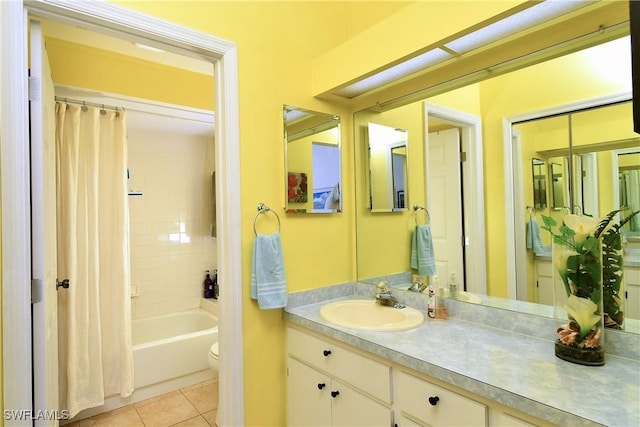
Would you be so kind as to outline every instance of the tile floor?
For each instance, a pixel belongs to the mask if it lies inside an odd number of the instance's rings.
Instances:
[[[182,427],[204,427],[215,426],[215,417],[217,412],[218,396],[218,380],[210,380],[127,406],[86,419],[69,424],[65,427],[165,427],[173,426]]]

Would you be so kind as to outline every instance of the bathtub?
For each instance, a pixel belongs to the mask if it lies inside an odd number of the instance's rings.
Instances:
[[[218,339],[218,317],[201,308],[196,308],[188,310],[133,320],[132,325],[132,333],[134,372],[134,388],[139,389],[154,384],[188,375],[197,372],[209,369],[208,354],[210,348]]]

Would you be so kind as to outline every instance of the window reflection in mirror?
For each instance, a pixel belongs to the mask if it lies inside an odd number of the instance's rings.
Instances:
[[[341,182],[340,133],[340,117],[332,115],[286,105],[283,110],[285,141],[286,186],[286,201],[285,210],[289,213],[329,213],[342,211]]]
[[[634,212],[640,209],[640,149],[633,149],[628,152],[617,152],[617,167],[619,190],[618,188],[619,205],[622,210],[622,216],[625,217]],[[632,242],[640,242],[640,219],[637,215],[623,226],[628,239]],[[640,247],[640,243],[633,246]]]
[[[547,209],[547,187],[546,178],[547,174],[545,161],[537,158],[532,158],[533,189],[534,209]]]
[[[396,212],[404,210],[408,195],[407,180],[407,146],[408,142],[407,131],[383,125],[368,122],[367,131],[366,149],[368,153],[369,187],[369,207],[372,212]]]

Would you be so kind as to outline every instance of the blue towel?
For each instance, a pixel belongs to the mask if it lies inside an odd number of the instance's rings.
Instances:
[[[258,301],[259,309],[268,309],[281,308],[287,306],[287,291],[284,270],[284,266],[280,236],[277,232],[269,235],[257,234],[254,244],[253,253],[251,281],[251,298]]]
[[[540,255],[546,252],[543,244],[541,238],[539,225],[535,217],[532,217],[529,222],[527,227],[526,240],[526,245],[527,249],[532,249],[536,255]]]
[[[436,270],[433,246],[430,227],[429,225],[417,225],[413,234],[410,265],[412,269],[417,269],[420,275],[426,275],[430,276],[434,275]]]

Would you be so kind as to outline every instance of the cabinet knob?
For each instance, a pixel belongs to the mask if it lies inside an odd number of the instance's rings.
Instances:
[[[432,396],[428,398],[429,403],[433,406],[436,406],[438,402],[441,399],[437,396]]]
[[[331,391],[331,394],[332,398],[335,398],[340,394],[339,391]]]
[[[318,383],[317,386],[319,390],[321,390],[327,385],[324,383]]]
[[[324,356],[326,357],[330,355],[331,355],[332,352],[329,350],[324,350],[323,353]]]

